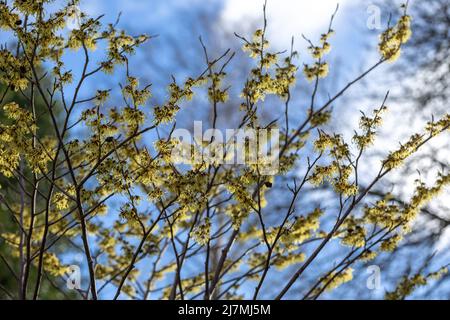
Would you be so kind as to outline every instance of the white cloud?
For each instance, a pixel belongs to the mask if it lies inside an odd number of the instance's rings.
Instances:
[[[313,36],[326,30],[331,16],[339,2],[340,7],[339,14],[341,17],[350,6],[350,0],[322,0],[318,1],[302,0],[278,0],[276,1],[268,1],[267,8],[267,15],[269,23],[268,28],[268,33],[271,40],[276,46],[284,47],[289,44],[292,36],[298,37],[302,34]],[[264,0],[227,0],[224,6],[221,19],[222,25],[233,30],[246,30],[250,25],[254,21],[258,22],[262,21],[262,9]]]

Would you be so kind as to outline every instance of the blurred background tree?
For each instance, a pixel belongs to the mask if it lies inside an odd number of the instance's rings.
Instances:
[[[20,276],[20,258],[13,255],[10,245],[9,247],[2,238],[0,241],[0,299],[9,299],[11,294],[16,295],[18,279]],[[16,232],[18,227],[13,218],[9,210],[6,209],[4,199],[11,204],[13,199],[22,198],[27,202],[27,198],[26,193],[31,194],[31,190],[28,184],[23,183],[22,185],[16,180],[6,178],[0,174],[0,185],[5,186],[0,197],[0,233],[7,232]],[[41,289],[41,299],[55,299],[72,298],[76,296],[73,292],[61,290],[61,283],[64,280],[51,277],[45,273],[43,279]],[[27,105],[29,102],[26,95],[20,90],[16,92],[0,83],[1,104],[6,104],[14,101],[20,105]],[[47,136],[53,136],[54,132],[52,126],[50,117],[39,116],[37,121],[39,129],[38,136],[41,139]],[[41,98],[37,96],[35,101],[36,113],[40,115],[45,114],[45,106]],[[27,166],[23,166],[23,171],[24,179],[32,179],[33,175]],[[63,252],[67,244],[63,242],[58,242],[55,249],[58,252]],[[32,266],[30,272],[30,279],[34,284],[36,270],[35,266]],[[0,113],[0,122],[6,123],[8,122],[2,110]],[[45,206],[44,200],[41,197],[36,200],[43,202],[36,204],[40,207]],[[48,192],[48,188],[43,181],[42,192]],[[57,103],[55,110],[57,115],[59,107]],[[19,212],[17,216],[21,216]]]

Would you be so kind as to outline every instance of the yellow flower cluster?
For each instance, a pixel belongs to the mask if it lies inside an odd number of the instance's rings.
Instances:
[[[434,185],[430,188],[426,187],[425,183],[418,181],[419,184],[416,188],[415,193],[412,198],[410,202],[404,207],[402,214],[403,219],[408,222],[413,220],[416,216],[419,211],[424,205],[428,203],[434,198],[440,194],[446,186],[450,185],[450,174],[446,174],[439,173],[438,178]]]
[[[130,203],[126,203],[121,207],[120,212],[120,217],[131,223],[137,221],[139,218],[136,208]]]
[[[324,78],[328,75],[329,71],[329,66],[327,62],[322,61],[323,56],[327,53],[329,53],[331,49],[331,45],[328,41],[330,36],[335,32],[331,29],[326,33],[321,35],[321,46],[316,46],[311,43],[310,47],[308,48],[312,56],[316,61],[313,65],[305,64],[303,71],[305,76],[308,81],[312,81],[320,78]]]
[[[387,158],[384,162],[384,166],[389,169],[393,169],[398,167],[402,165],[405,159],[412,155],[423,142],[424,136],[420,134],[415,134],[410,137],[410,139],[397,150],[389,154]]]
[[[350,155],[349,154],[348,145],[344,142],[341,135],[336,135],[332,136],[320,130],[319,138],[314,142],[314,147],[317,151],[322,152],[326,152],[324,151],[330,150],[330,154],[334,156],[338,161]]]
[[[210,239],[211,225],[210,219],[209,218],[205,218],[205,220],[200,224],[195,227],[191,235],[198,244],[202,246],[207,244]]]
[[[361,254],[361,258],[360,259],[365,262],[370,261],[376,258],[378,254],[377,253],[376,251],[372,251],[368,249]]]
[[[252,58],[256,58],[261,55],[262,51],[262,50],[266,49],[269,45],[269,42],[265,39],[264,38],[264,34],[263,30],[259,29],[254,32],[253,36],[253,40],[252,42],[248,42],[248,40],[243,46],[243,50],[244,52],[248,52],[250,57]]]
[[[127,125],[129,134],[132,135],[137,131],[138,127],[144,123],[145,119],[145,114],[140,110],[136,108],[129,107],[125,107],[123,111],[123,117],[124,121]]]
[[[282,98],[286,98],[290,87],[295,84],[296,77],[295,76],[298,69],[292,62],[292,57],[296,55],[296,52],[292,52],[291,56],[284,59],[284,63],[280,65],[276,64],[278,59],[277,54],[263,51],[269,45],[268,41],[264,39],[263,30],[257,30],[254,35],[253,42],[246,41],[243,48],[244,51],[249,51],[252,58],[257,58],[258,62],[257,67],[251,70],[251,77],[247,82],[242,92],[241,96],[249,99],[252,104],[257,103],[259,101],[264,101],[266,95],[271,94],[275,94]],[[276,65],[274,69],[275,76],[271,74],[271,66]]]
[[[334,34],[334,30],[330,30],[326,33],[322,34],[320,39],[321,45],[322,46],[316,46],[310,45],[309,49],[313,57],[314,58],[318,60],[322,58],[324,54],[329,53],[331,49],[331,46],[329,42],[328,42],[330,37]]]
[[[225,71],[218,73],[213,73],[207,77],[210,78],[211,84],[209,88],[208,89],[208,96],[210,101],[215,102],[219,102],[223,103],[227,101],[228,99],[228,95],[227,90],[222,90],[220,89],[221,85],[221,83],[226,75]]]
[[[401,145],[399,149],[393,152],[391,152],[383,162],[384,167],[388,169],[393,169],[401,166],[406,159],[417,151],[417,150],[426,140],[426,136],[423,134],[413,134],[406,143]],[[429,138],[433,137],[440,133],[449,129],[450,127],[450,114],[446,114],[437,121],[428,122],[425,131],[429,134]]]
[[[0,51],[0,82],[8,86],[14,91],[25,90],[28,86],[28,80],[26,79],[30,77],[30,72],[26,61],[22,59],[16,57],[8,50],[4,49]]]
[[[321,153],[329,151],[329,155],[335,160],[329,165],[324,166],[322,165],[316,165],[312,174],[310,175],[309,180],[313,185],[320,185],[326,181],[330,182],[337,193],[347,196],[352,196],[357,194],[358,190],[357,186],[349,182],[350,179],[353,172],[353,167],[349,164],[344,163],[350,159],[350,153],[348,145],[343,140],[342,135],[337,135],[331,136],[321,131],[318,138],[314,143],[315,149]]]
[[[312,114],[311,115],[310,124],[314,127],[318,127],[327,123],[328,123],[331,118],[331,112],[329,111],[324,111],[320,112],[315,112]]]
[[[391,62],[397,60],[401,53],[401,46],[407,42],[410,38],[412,33],[411,30],[411,17],[405,13],[399,20],[395,26],[389,27],[382,33],[380,37],[379,50],[383,58]]]
[[[67,47],[74,50],[77,50],[82,47],[88,50],[95,50],[98,40],[104,38],[108,38],[108,32],[100,32],[101,24],[99,19],[89,18],[83,13],[81,11],[80,16],[80,26],[72,30],[69,35],[67,42]],[[65,11],[60,12],[65,19],[72,19],[74,14],[73,10],[73,6],[69,5]]]
[[[366,242],[365,238],[366,236],[366,231],[362,223],[363,221],[352,216],[346,219],[343,225],[345,229],[344,235],[342,237],[342,244],[352,247],[361,247],[365,246]]]
[[[225,213],[231,220],[232,226],[234,230],[239,230],[239,229],[244,221],[248,216],[249,215],[249,211],[244,210],[244,209],[237,205],[233,204],[231,205],[226,207],[225,209]]]
[[[283,235],[280,239],[281,242],[287,245],[292,244],[300,244],[312,237],[315,231],[317,231],[320,225],[320,219],[323,214],[323,211],[317,208],[307,215],[298,217],[292,225],[283,232]]]
[[[69,206],[69,200],[65,194],[59,192],[57,193],[55,193],[54,196],[53,200],[55,204],[55,207],[59,210],[64,210],[68,208]]]
[[[139,91],[138,85],[139,87],[139,82],[137,78],[129,76],[127,79],[128,83],[123,89],[123,91],[124,97],[129,98],[133,101],[133,106],[137,107],[138,106],[144,105],[151,96],[151,94],[147,87]]]
[[[364,114],[361,116],[359,124],[361,129],[364,130],[362,134],[355,133],[353,137],[353,142],[355,143],[359,150],[363,150],[373,144],[375,137],[376,133],[375,129],[381,125],[382,121],[381,114],[387,110],[387,106],[382,106],[382,107],[373,111],[374,114],[373,117],[369,117]]]
[[[402,209],[399,205],[388,202],[391,197],[388,193],[383,199],[379,200],[372,206],[366,206],[364,210],[364,216],[363,218],[365,222],[388,228],[395,228],[401,225],[406,233],[409,229],[409,224],[414,221],[421,208],[428,203],[440,193],[444,188],[450,184],[450,174],[439,174],[439,176],[433,187],[426,187],[425,184],[419,181],[413,196],[410,201],[405,204]],[[392,237],[383,241],[380,248],[384,251],[393,251],[402,237],[399,233]]]
[[[402,236],[399,234],[395,234],[394,236],[390,237],[387,239],[382,241],[380,246],[380,250],[383,251],[387,252],[392,251],[396,249],[399,243],[402,239]]]
[[[303,262],[305,260],[306,256],[304,253],[300,253],[290,252],[284,255],[278,255],[274,258],[273,263],[273,264],[277,269],[282,270],[292,265]]]
[[[6,3],[6,2],[1,1],[3,2],[0,2],[0,28],[8,30],[16,27],[20,27],[21,26],[23,22],[20,17],[18,13],[13,12]]]
[[[443,131],[448,130],[450,130],[450,114],[446,114],[440,119],[436,122],[432,121],[427,123],[426,130],[430,135],[431,136],[435,136]]]
[[[325,291],[331,291],[335,289],[345,283],[349,282],[354,279],[353,278],[353,269],[351,268],[346,268],[346,269],[340,272],[338,272],[334,271],[329,274],[321,279],[321,284],[326,285]],[[319,287],[315,289],[313,294],[317,294],[324,289],[322,288],[324,287]]]
[[[106,90],[98,90],[96,94],[95,99],[94,101],[96,105],[100,105],[105,103],[107,100],[109,96],[109,92]]]
[[[349,165],[345,166],[341,166],[338,170],[340,174],[336,176],[331,183],[332,183],[334,190],[339,194],[341,194],[347,196],[353,196],[357,194],[358,192],[358,188],[357,186],[353,184],[348,182],[348,181],[350,177],[353,172],[353,167]]]
[[[57,256],[53,253],[44,253],[43,258],[43,264],[45,268],[46,272],[47,270],[51,275],[56,276],[61,276],[67,273],[68,269],[68,267],[61,264],[61,263]]]
[[[439,279],[448,273],[448,269],[445,267],[437,271],[424,275],[419,273],[409,277],[404,276],[398,284],[394,291],[387,292],[384,299],[391,300],[401,300],[408,296],[412,293],[418,288],[427,285],[428,281],[434,279]]]
[[[303,70],[305,76],[308,81],[312,81],[319,78],[324,78],[328,75],[329,71],[329,66],[327,62],[315,62],[313,65],[309,65],[305,64]]]
[[[381,226],[390,228],[394,226],[399,223],[398,218],[397,220],[397,215],[400,209],[397,205],[388,203],[389,196],[387,196],[383,199],[379,200],[372,206],[365,206],[364,212],[365,220],[369,223],[377,224]]]
[[[181,87],[174,82],[169,85],[168,88],[169,97],[167,103],[162,106],[156,106],[153,111],[155,124],[163,124],[173,122],[177,113],[180,109],[179,104],[184,98],[187,102],[193,98],[194,93],[193,88],[207,84],[208,78],[204,76],[197,77],[199,78],[194,79],[190,77],[186,80],[183,87]],[[224,102],[226,99],[226,91],[216,91],[218,101],[222,100]],[[220,79],[223,78],[224,74],[213,76],[215,85],[219,85]],[[211,100],[211,90],[210,90],[209,88],[209,96]],[[222,92],[220,94],[217,92]]]
[[[333,162],[331,165],[325,166],[316,165],[313,173],[310,177],[309,180],[312,184],[317,186],[320,185],[326,181],[330,181],[334,174],[338,172],[338,166],[336,162]]]
[[[252,197],[250,193],[247,189],[247,186],[252,185],[251,181],[245,184],[242,184],[242,179],[236,179],[229,182],[226,186],[227,190],[233,195],[235,200],[244,211],[249,211],[253,208],[257,208],[257,203]]]
[[[38,1],[28,0],[14,0],[14,6],[19,10],[24,13],[27,13],[33,15],[38,13],[43,3],[47,2],[51,2],[48,0],[42,0]]]
[[[11,177],[14,170],[18,167],[21,157],[25,157],[33,170],[39,170],[40,167],[44,167],[50,159],[49,154],[50,150],[43,150],[46,146],[42,144],[38,147],[33,146],[31,136],[36,133],[37,128],[32,114],[14,102],[3,105],[4,114],[13,122],[9,125],[3,124],[0,125],[0,172],[7,177]]]

